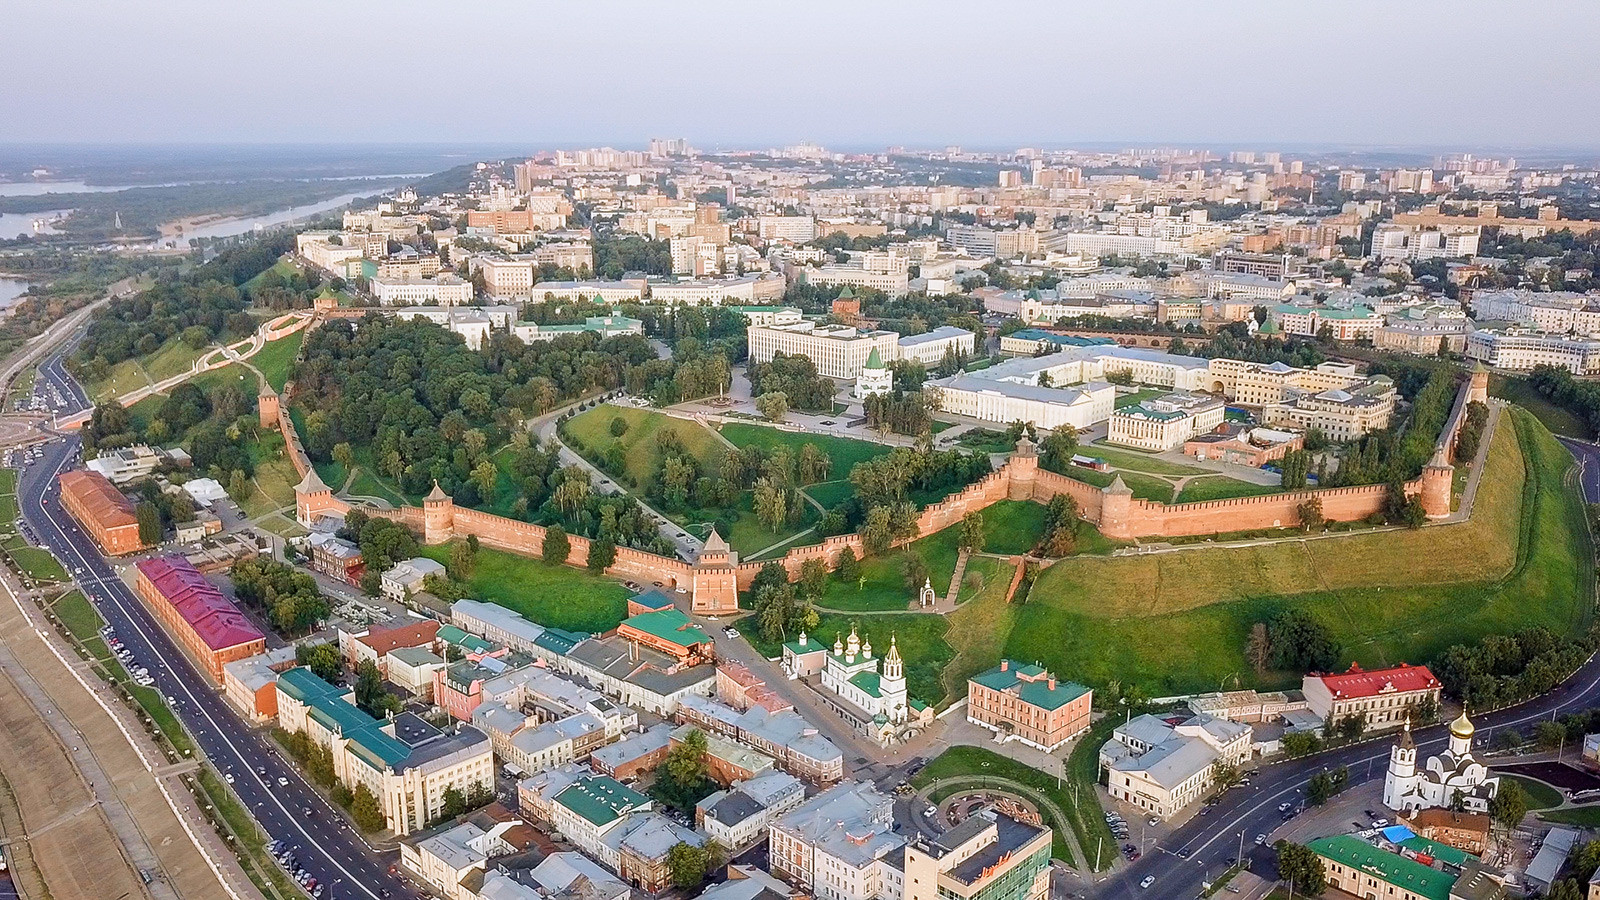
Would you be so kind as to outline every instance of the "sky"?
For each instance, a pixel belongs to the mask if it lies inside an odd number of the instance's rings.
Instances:
[[[1100,144],[1361,149],[1600,149],[1600,2],[1386,0],[1006,2],[1002,0],[735,2],[585,0],[551,3],[486,0],[275,0],[271,3],[51,0],[10,4],[0,41],[0,142],[524,143],[529,147],[644,146],[651,137],[683,136],[698,148],[762,148],[810,140],[840,150],[959,145],[976,148]]]

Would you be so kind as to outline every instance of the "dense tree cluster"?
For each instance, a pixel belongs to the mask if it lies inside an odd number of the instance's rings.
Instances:
[[[613,233],[596,231],[593,237],[593,253],[596,277],[608,280],[620,279],[627,273],[634,272],[657,276],[672,275],[672,262],[669,242],[662,240],[651,240],[637,236],[619,236]]]
[[[755,614],[755,624],[764,639],[770,641],[786,640],[802,631],[814,630],[821,618],[814,606],[826,587],[829,575],[826,565],[822,560],[814,559],[804,562],[798,581],[790,583],[787,571],[781,562],[770,562],[763,566],[750,586]]]
[[[1548,365],[1541,365],[1532,370],[1528,378],[1529,383],[1540,394],[1556,405],[1565,409],[1581,419],[1591,434],[1600,433],[1600,382],[1576,380],[1566,369]]]
[[[266,557],[236,561],[230,572],[236,596],[248,605],[264,611],[275,629],[284,634],[303,634],[329,614],[330,606],[311,575],[286,564]]]
[[[1542,626],[1520,630],[1513,635],[1488,635],[1473,645],[1457,644],[1447,649],[1430,667],[1440,680],[1446,694],[1476,708],[1499,706],[1547,693],[1581,665],[1593,648],[1593,634],[1562,636]]]
[[[1466,410],[1465,417],[1457,434],[1455,449],[1455,458],[1460,461],[1470,461],[1476,457],[1489,416],[1489,409],[1485,403],[1474,400],[1469,403]]]
[[[937,390],[931,386],[922,390],[905,391],[896,384],[896,391],[886,394],[871,394],[864,399],[863,407],[868,425],[880,431],[906,435],[919,435],[929,431],[932,424],[932,412],[936,411],[939,400]]]
[[[1282,362],[1296,367],[1311,368],[1327,360],[1322,348],[1316,341],[1292,337],[1285,339],[1249,335],[1246,324],[1230,323],[1217,331],[1208,344],[1194,348],[1194,355],[1209,359],[1231,359],[1261,363]]]
[[[1404,394],[1407,387],[1416,385],[1409,414],[1404,423],[1370,433],[1347,446],[1337,469],[1331,472],[1319,468],[1318,485],[1329,487],[1383,483],[1397,484],[1416,477],[1431,457],[1455,400],[1456,388],[1455,380],[1447,366],[1430,369],[1421,379],[1409,374],[1395,378],[1397,388]]]
[[[807,356],[780,354],[768,363],[750,363],[747,371],[753,397],[770,392],[780,392],[786,395],[789,408],[806,411],[831,412],[836,389],[832,380],[817,373],[815,363]]]
[[[1291,608],[1280,611],[1266,623],[1267,654],[1272,668],[1292,672],[1330,671],[1338,660],[1339,648],[1328,627],[1304,610]]]

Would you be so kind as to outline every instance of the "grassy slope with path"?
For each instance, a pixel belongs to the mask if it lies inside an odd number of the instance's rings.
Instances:
[[[265,344],[260,351],[249,359],[250,363],[260,370],[274,390],[281,391],[288,379],[291,364],[303,345],[307,329],[303,328],[288,336]]]
[[[552,564],[481,546],[469,585],[477,597],[513,610],[541,625],[579,631],[600,632],[612,629],[625,617],[629,591],[617,581],[566,565]],[[422,554],[445,565],[449,565],[451,544],[422,547]]]
[[[613,444],[620,444],[626,456],[625,470],[619,474],[628,486],[636,489],[648,483],[660,466],[661,455],[656,444],[656,435],[665,431],[675,435],[686,451],[707,468],[714,468],[724,450],[713,434],[698,423],[647,410],[605,405],[601,405],[572,417],[563,424],[563,431],[593,463],[604,456]],[[629,426],[621,438],[611,435],[611,422],[619,417]]]
[[[1501,779],[1515,782],[1520,785],[1526,796],[1529,811],[1551,810],[1562,805],[1565,801],[1561,791],[1541,781],[1514,775],[1501,775]]]
[[[1494,436],[1474,518],[1465,524],[1241,548],[1218,548],[1134,557],[1072,557],[1043,571],[1025,604],[967,603],[953,615],[952,639],[958,654],[952,678],[993,665],[1000,655],[1044,663],[1062,676],[1101,687],[1113,679],[1157,694],[1212,689],[1225,682],[1275,687],[1296,683],[1297,673],[1269,673],[1257,679],[1242,655],[1250,626],[1289,604],[1306,609],[1328,625],[1342,645],[1342,658],[1371,666],[1429,659],[1451,644],[1542,623],[1563,632],[1585,627],[1591,612],[1592,584],[1588,567],[1571,564],[1592,555],[1581,506],[1566,479],[1571,457],[1532,416],[1518,409],[1504,416]]]
[[[1535,390],[1526,378],[1491,374],[1489,389],[1491,396],[1502,398],[1526,408],[1553,433],[1589,441],[1592,436],[1591,431],[1586,423],[1578,416],[1566,409],[1553,403]]]

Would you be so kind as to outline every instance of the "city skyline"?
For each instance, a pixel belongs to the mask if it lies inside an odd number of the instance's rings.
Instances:
[[[181,2],[155,10],[79,1],[15,10],[13,41],[0,56],[0,72],[14,86],[0,101],[11,141],[134,143],[186,140],[228,143],[386,142],[521,143],[542,146],[637,143],[655,135],[684,135],[705,148],[780,145],[808,140],[845,149],[956,144],[987,147],[1096,143],[1554,150],[1600,147],[1600,123],[1570,114],[1600,100],[1600,74],[1584,64],[1585,40],[1600,27],[1600,9],[1524,3],[1513,21],[1489,3],[1397,9],[1373,4],[1293,11],[1246,1],[1195,11],[1160,1],[1105,9],[1003,4],[976,15],[961,5],[810,6],[805,17],[714,3],[668,9],[628,2],[538,9],[496,3],[448,13],[421,3],[327,7],[288,3],[268,15]],[[391,64],[411,57],[411,77],[372,84],[361,60]]]

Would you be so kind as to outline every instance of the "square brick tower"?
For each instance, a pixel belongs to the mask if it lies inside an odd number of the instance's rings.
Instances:
[[[270,384],[263,380],[258,395],[258,406],[260,427],[269,430],[275,429],[279,426],[280,403],[280,397],[272,388]]]
[[[720,615],[738,611],[737,584],[737,555],[713,528],[691,570],[692,591],[691,598],[691,612],[702,615]]]

